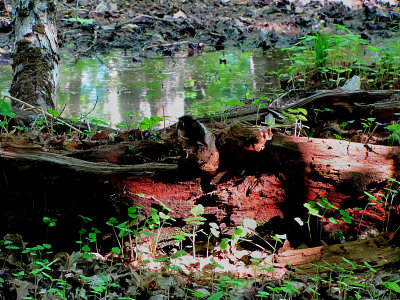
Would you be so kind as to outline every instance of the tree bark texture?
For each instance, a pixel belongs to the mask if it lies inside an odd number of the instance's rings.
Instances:
[[[10,92],[12,96],[35,106],[39,106],[46,110],[53,109],[58,98],[59,80],[59,71],[58,67],[59,57],[57,38],[56,21],[56,15],[57,1],[31,0],[13,0],[13,8],[15,40],[15,54],[13,60],[13,77]]]
[[[190,216],[190,209],[197,204],[202,204],[205,208],[205,215],[208,219],[221,225],[221,229],[226,229],[229,233],[246,218],[254,219],[260,224],[268,224],[272,218],[281,218],[286,221],[290,231],[294,226],[296,216],[307,221],[307,211],[303,205],[310,201],[318,201],[325,197],[334,205],[353,216],[352,225],[341,221],[339,210],[328,212],[319,222],[328,232],[343,231],[355,232],[376,225],[380,230],[390,214],[394,225],[398,222],[397,212],[400,208],[397,200],[388,207],[380,194],[384,194],[388,177],[398,177],[400,169],[399,159],[400,148],[357,143],[328,139],[301,138],[286,136],[275,136],[272,140],[266,142],[264,150],[258,152],[245,149],[224,160],[225,170],[220,168],[217,174],[184,175],[182,171],[148,177],[130,176],[118,181],[119,189],[126,196],[128,205],[136,203],[148,207],[157,203],[156,199],[162,201],[174,211],[173,217],[181,220]],[[377,204],[369,207],[364,211],[355,208],[367,206],[368,198],[363,191],[368,191],[377,197]],[[338,226],[329,226],[329,216],[339,220]],[[224,151],[220,151],[221,157],[227,157]],[[146,197],[136,196],[143,193]]]
[[[400,257],[400,249],[397,247],[390,247],[385,237],[381,235],[375,238],[359,240],[341,244],[336,244],[328,246],[293,250],[287,250],[281,253],[276,256],[276,265],[281,267],[289,265],[296,268],[296,274],[307,274],[311,275],[318,274],[320,276],[331,273],[333,270],[342,268],[346,269],[350,265],[342,259],[344,257],[354,263],[354,268],[359,272],[364,272],[369,270],[365,263],[369,263],[376,270],[380,270],[398,264]]]

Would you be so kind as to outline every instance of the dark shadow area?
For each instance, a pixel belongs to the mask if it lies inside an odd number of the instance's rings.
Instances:
[[[118,215],[111,198],[116,191],[107,178],[72,172],[57,168],[50,168],[44,169],[26,166],[22,167],[1,159],[0,178],[1,209],[0,213],[0,239],[7,233],[17,233],[23,236],[24,240],[34,243],[46,242],[51,244],[53,249],[72,250],[80,249],[76,242],[79,238],[79,230],[82,226],[82,221],[78,214],[95,220],[84,227],[88,228],[95,227],[102,231],[109,217]],[[43,221],[43,217],[48,217],[56,220],[56,226],[49,228]]]

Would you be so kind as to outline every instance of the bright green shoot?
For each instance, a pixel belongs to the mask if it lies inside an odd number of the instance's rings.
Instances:
[[[186,222],[192,226],[192,234],[188,236],[191,239],[192,243],[192,248],[193,258],[197,257],[196,256],[196,251],[195,246],[198,227],[204,224],[204,223],[207,219],[201,216],[204,212],[204,207],[200,204],[199,204],[194,207],[190,211],[193,216],[191,217],[186,218],[185,221]]]

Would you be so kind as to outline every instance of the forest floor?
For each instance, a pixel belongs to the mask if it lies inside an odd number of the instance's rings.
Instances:
[[[75,56],[109,52],[116,48],[130,50],[140,57],[145,47],[159,45],[161,50],[166,50],[160,45],[176,44],[190,42],[196,44],[200,43],[214,47],[219,50],[237,45],[256,47],[265,50],[292,46],[298,39],[325,27],[328,34],[336,30],[338,24],[346,27],[356,34],[361,34],[364,39],[388,38],[393,34],[392,30],[396,28],[400,19],[400,13],[397,2],[391,0],[385,1],[342,1],[236,0],[178,1],[97,1],[84,0],[76,2],[80,5],[75,6],[75,0],[59,4],[58,36],[61,52]],[[11,6],[1,13],[0,26],[1,32],[11,31]],[[12,47],[12,34],[1,34],[0,39],[0,47],[9,51]]]

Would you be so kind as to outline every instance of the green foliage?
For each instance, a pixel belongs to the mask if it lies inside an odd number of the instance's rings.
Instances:
[[[282,111],[283,115],[287,116],[285,122],[287,123],[294,124],[294,136],[299,136],[301,131],[303,127],[302,122],[308,121],[306,117],[308,113],[306,109],[302,108],[292,109],[288,108],[287,111]]]
[[[328,51],[330,47],[330,44],[328,36],[326,35],[324,27],[321,24],[321,32],[315,32],[314,41],[315,63],[316,67],[319,69],[326,67],[326,62],[328,58]]]
[[[221,240],[220,247],[223,249],[227,249],[229,245],[229,249],[234,249],[240,241],[244,240],[244,239],[247,235],[255,233],[255,229],[257,225],[255,220],[250,219],[246,219],[244,220],[243,220],[242,224],[236,228],[235,229],[233,235],[229,238],[225,238]]]
[[[200,225],[203,225],[206,220],[208,220],[201,216],[204,212],[204,207],[200,204],[199,204],[195,206],[190,211],[193,216],[191,217],[186,218],[185,221],[186,222],[192,226],[192,232],[190,235],[186,235],[192,240],[192,246],[193,258],[197,257],[196,256],[196,248],[195,250],[196,241],[197,231]]]
[[[338,210],[339,208],[330,203],[328,199],[324,197],[320,198],[322,199],[315,202],[309,202],[304,204],[304,206],[307,210],[308,211],[308,215],[307,224],[311,242],[312,240],[312,235],[310,223],[311,219],[311,216],[313,216],[317,218],[317,219],[321,219],[325,218],[325,214],[330,210]],[[336,224],[340,223],[335,219],[336,218],[331,217],[327,220],[331,223]],[[319,232],[319,237],[321,241],[322,232],[323,228],[322,227],[322,220],[321,222]],[[351,218],[348,214],[346,218]],[[345,211],[342,212],[346,213]]]
[[[400,42],[396,42],[388,46],[370,46],[367,41],[363,40],[360,35],[354,34],[344,26],[338,25],[337,30],[334,34],[328,36],[325,32],[325,28],[321,27],[321,31],[314,33],[314,35],[305,37],[298,43],[292,47],[283,50],[288,53],[291,64],[286,70],[294,87],[299,85],[306,89],[310,88],[311,81],[318,81],[324,83],[330,88],[337,88],[353,75],[357,75],[362,79],[366,89],[371,89],[398,88],[400,85],[400,66],[399,62],[400,54]]]
[[[393,123],[387,126],[386,125],[386,129],[390,131],[391,133],[388,138],[389,138],[389,145],[399,145],[400,143],[400,124],[397,122],[393,122]]]
[[[57,219],[53,219],[49,217],[43,217],[43,222],[49,226],[47,227],[52,227],[56,226]]]
[[[8,132],[8,124],[10,120],[16,116],[15,113],[12,112],[12,109],[10,104],[4,101],[4,99],[2,100],[0,100],[0,129],[1,127],[0,133],[7,132]]]

